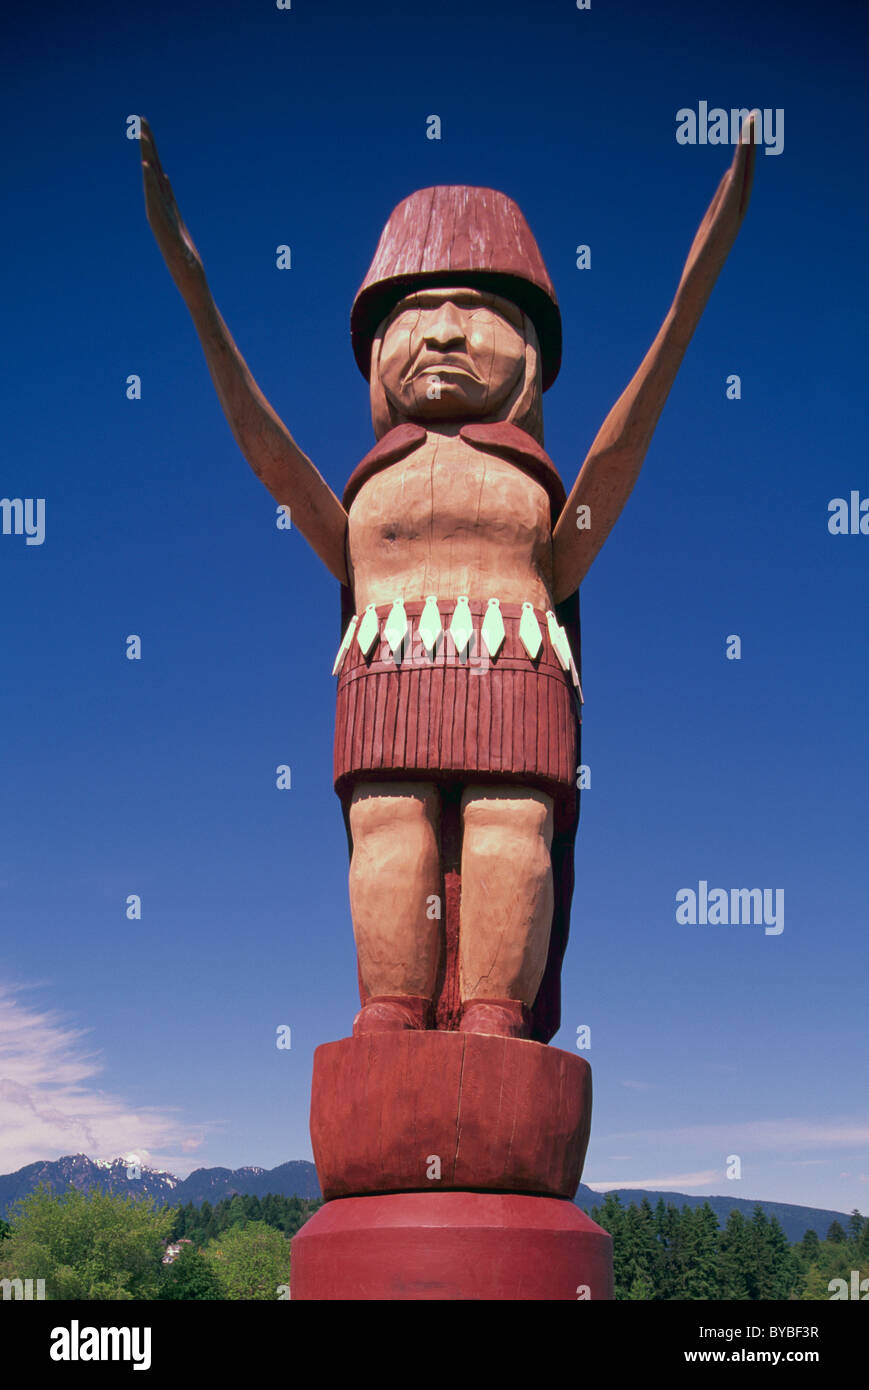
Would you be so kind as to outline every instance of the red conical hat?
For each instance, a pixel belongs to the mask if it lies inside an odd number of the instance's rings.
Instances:
[[[351,336],[355,357],[364,377],[369,378],[371,348],[378,326],[400,300],[420,286],[459,285],[498,293],[524,311],[533,322],[540,343],[543,390],[553,383],[561,361],[561,319],[556,296],[538,246],[517,203],[497,190],[464,186],[438,186],[416,191],[397,206],[387,222],[372,263],[355,300],[351,314]]]

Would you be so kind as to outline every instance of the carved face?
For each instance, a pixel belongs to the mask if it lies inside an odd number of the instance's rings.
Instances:
[[[393,311],[384,328],[379,360],[380,381],[391,404],[402,416],[412,419],[465,419],[486,417],[498,411],[514,390],[525,372],[526,344],[523,313],[509,301],[496,295],[465,288],[422,289],[402,300]]]

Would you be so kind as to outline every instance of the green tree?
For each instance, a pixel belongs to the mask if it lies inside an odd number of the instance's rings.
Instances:
[[[781,1301],[799,1294],[802,1282],[798,1261],[777,1218],[773,1214],[767,1222],[764,1233],[764,1258],[765,1278],[759,1294],[759,1298]]]
[[[658,1297],[667,1301],[681,1300],[688,1297],[687,1282],[690,1259],[687,1236],[688,1208],[679,1209],[670,1202],[662,1210],[660,1201],[655,1214],[662,1254],[661,1258]]]
[[[290,1246],[286,1236],[263,1222],[251,1222],[243,1227],[233,1227],[209,1243],[203,1253],[212,1266],[222,1285],[224,1298],[234,1300],[270,1301],[278,1297],[278,1286],[290,1283]]]
[[[247,1221],[263,1220],[260,1200],[258,1196],[254,1195],[247,1195],[244,1200],[245,1217]]]
[[[610,1192],[605,1195],[603,1206],[593,1208],[591,1213],[592,1219],[611,1235],[613,1241],[614,1295],[617,1300],[626,1298],[630,1287],[628,1275],[628,1262],[630,1255],[625,1238],[625,1227],[626,1213],[621,1204],[617,1193]]]
[[[177,1240],[184,1236],[200,1248],[232,1227],[241,1227],[252,1221],[262,1221],[290,1236],[294,1235],[322,1204],[321,1200],[306,1199],[270,1194],[261,1200],[255,1195],[238,1195],[223,1199],[213,1207],[205,1201],[199,1209],[190,1203],[175,1209],[172,1238]]]
[[[0,1273],[5,1277],[45,1279],[46,1299],[99,1300],[152,1299],[158,1297],[162,1278],[162,1254],[172,1226],[174,1212],[169,1208],[159,1209],[149,1201],[95,1191],[81,1192],[74,1189],[57,1195],[42,1185],[12,1209],[12,1236],[3,1243]]]
[[[655,1299],[655,1294],[653,1285],[642,1276],[638,1276],[633,1281],[628,1292],[625,1296],[627,1300],[634,1301],[651,1301]]]
[[[645,1197],[639,1207],[632,1202],[624,1217],[624,1263],[623,1280],[626,1298],[654,1299],[659,1279],[660,1249],[656,1235],[654,1215],[649,1200]],[[635,1293],[637,1287],[649,1291]]]
[[[826,1240],[836,1244],[845,1242],[847,1238],[845,1230],[836,1219],[831,1224],[827,1233]]]
[[[780,1225],[775,1217],[767,1217],[763,1205],[757,1204],[754,1208],[751,1221],[747,1226],[747,1257],[745,1273],[747,1288],[747,1297],[753,1300],[780,1300],[788,1298],[799,1282],[798,1265]]]
[[[805,1267],[809,1267],[817,1258],[820,1247],[820,1241],[816,1232],[810,1228],[804,1234],[803,1239],[794,1246],[795,1253]]]
[[[854,1209],[849,1216],[848,1225],[848,1238],[857,1244],[862,1234],[865,1222],[864,1218],[858,1209]]]
[[[212,1262],[194,1245],[184,1246],[174,1261],[166,1267],[160,1297],[165,1300],[184,1300],[193,1301],[220,1300],[224,1298],[223,1284]]]
[[[229,1204],[224,1213],[220,1214],[224,1216],[226,1227],[243,1226],[247,1223],[246,1199],[242,1195],[236,1194],[229,1199]],[[218,1205],[218,1213],[223,1204]]]
[[[751,1297],[746,1276],[749,1258],[747,1223],[738,1209],[732,1209],[724,1229],[719,1236],[718,1282],[720,1299],[728,1301],[743,1300]]]
[[[175,1211],[171,1238],[176,1241],[182,1238],[191,1238],[191,1229],[195,1229],[197,1212],[191,1201],[184,1206],[179,1206]]]
[[[683,1211],[683,1239],[685,1272],[684,1281],[684,1297],[691,1300],[710,1301],[719,1298],[718,1248],[719,1232],[718,1219],[707,1202],[702,1207],[691,1209],[686,1207]]]
[[[850,1292],[850,1278],[853,1262],[850,1248],[846,1242],[825,1242],[820,1245],[816,1261],[806,1271],[800,1296],[802,1300],[813,1301],[830,1301],[834,1292],[829,1287],[830,1282],[837,1278],[845,1279]]]

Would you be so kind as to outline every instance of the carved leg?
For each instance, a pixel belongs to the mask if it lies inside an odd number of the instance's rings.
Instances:
[[[439,843],[440,795],[431,783],[397,782],[361,784],[355,788],[349,812],[353,845],[349,879],[350,904],[361,975],[369,999],[354,1023],[354,1035],[370,1032],[427,1027],[441,950],[443,892]]]
[[[463,1009],[461,1031],[527,1037],[527,1011],[533,1005],[545,969],[554,903],[552,867],[550,853],[553,831],[553,801],[547,794],[530,788],[469,786],[463,794],[462,894],[460,928],[460,974]]]

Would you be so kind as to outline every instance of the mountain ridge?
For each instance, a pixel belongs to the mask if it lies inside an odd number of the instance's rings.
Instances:
[[[43,1182],[55,1192],[93,1189],[154,1200],[169,1205],[200,1204],[207,1199],[212,1205],[235,1194],[264,1196],[270,1193],[316,1200],[321,1194],[313,1162],[294,1159],[269,1170],[258,1166],[197,1168],[182,1180],[167,1171],[141,1166],[138,1177],[127,1159],[93,1160],[86,1155],[78,1154],[29,1164],[10,1174],[0,1175],[0,1218],[9,1219],[10,1208]],[[790,1242],[801,1239],[807,1229],[814,1229],[822,1239],[833,1220],[846,1221],[848,1213],[793,1204],[718,1195],[698,1196],[693,1194],[614,1188],[624,1206],[647,1198],[653,1206],[661,1199],[678,1207],[698,1207],[708,1202],[723,1227],[730,1210],[737,1209],[748,1218],[757,1204],[770,1216],[775,1215]],[[603,1203],[605,1195],[581,1184],[574,1202],[588,1212]]]

